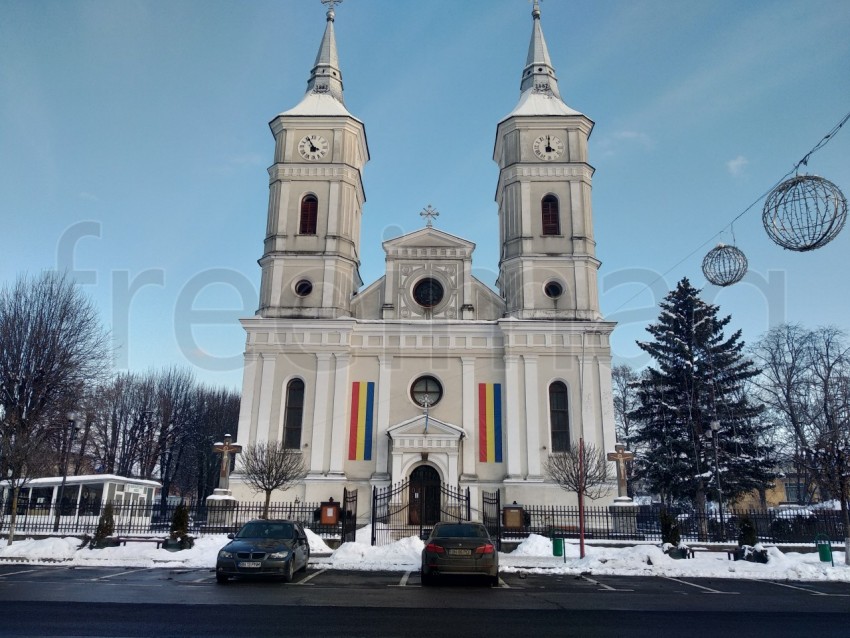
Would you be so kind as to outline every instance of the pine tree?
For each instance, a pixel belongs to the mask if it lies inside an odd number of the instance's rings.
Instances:
[[[653,357],[655,366],[648,368],[638,387],[638,406],[630,415],[639,423],[634,438],[646,452],[636,459],[636,474],[669,505],[678,500],[692,500],[703,522],[707,497],[718,498],[718,476],[724,502],[729,503],[750,490],[768,485],[774,477],[772,450],[762,442],[766,425],[757,418],[763,406],[750,404],[744,390],[745,381],[759,374],[759,370],[742,353],[744,346],[739,330],[727,338],[722,334],[732,317],[717,318],[719,307],[705,303],[686,278],[663,300],[658,321],[647,328],[654,340],[637,344]],[[712,432],[712,421],[718,429]]]

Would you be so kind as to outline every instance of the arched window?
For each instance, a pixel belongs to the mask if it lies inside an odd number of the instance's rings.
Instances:
[[[300,449],[304,401],[304,382],[299,379],[294,379],[287,385],[285,409],[284,430],[283,440],[285,448]]]
[[[569,421],[569,414],[568,410],[569,404],[567,387],[563,382],[557,381],[551,384],[549,388],[549,397],[552,452],[564,452],[570,450]]]
[[[307,195],[301,200],[299,234],[315,235],[317,230],[317,222],[318,200],[314,195]]]
[[[542,235],[560,235],[559,205],[556,197],[550,194],[545,196],[542,201]]]

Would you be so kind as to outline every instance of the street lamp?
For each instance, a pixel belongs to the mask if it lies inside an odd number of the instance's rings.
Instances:
[[[67,479],[68,467],[70,452],[76,431],[76,414],[72,411],[67,413],[66,417],[68,422],[67,426],[67,430],[64,438],[67,444],[64,451],[63,468],[63,473],[56,504],[53,531],[58,532],[62,507],[64,498],[64,491]]]
[[[714,451],[714,462],[715,477],[717,485],[718,497],[718,502],[721,532],[725,542],[726,534],[723,512],[723,501],[718,458],[718,435],[720,427],[720,423],[717,419],[713,419],[709,425],[710,429],[706,433],[708,437],[712,439]]]

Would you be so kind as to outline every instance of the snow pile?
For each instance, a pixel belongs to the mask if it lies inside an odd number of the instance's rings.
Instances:
[[[579,558],[579,544],[567,540],[564,544],[564,556],[553,556],[553,544],[549,538],[531,534],[512,552],[499,554],[500,570],[505,573],[522,573],[614,575],[729,578],[804,581],[828,580],[850,582],[850,566],[844,565],[844,552],[834,551],[834,565],[820,561],[818,553],[783,552],[774,547],[768,547],[768,564],[728,560],[726,551],[708,551],[709,547],[695,547],[694,559],[675,560],[666,555],[657,544],[640,543],[627,547],[587,545],[585,558]],[[92,550],[88,548],[79,549],[80,541],[74,537],[16,541],[11,547],[0,543],[0,562],[86,566],[112,566],[136,568],[182,568],[213,569],[218,551],[229,541],[225,535],[212,535],[197,538],[192,549],[174,552],[156,548],[154,543],[128,542],[126,546]],[[357,531],[356,542],[345,543],[333,552],[315,533],[307,530],[311,551],[310,567],[314,569],[411,572],[419,569],[424,542],[417,537],[407,537],[385,546],[375,547],[370,546],[372,529],[367,527]]]
[[[315,562],[318,567],[337,569],[352,569],[368,571],[411,571],[420,569],[421,553],[425,544],[417,537],[408,537],[388,545],[375,547],[361,542],[344,543],[327,559],[317,559]]]

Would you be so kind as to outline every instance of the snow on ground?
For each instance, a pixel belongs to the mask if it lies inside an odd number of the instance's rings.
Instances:
[[[694,559],[674,560],[665,555],[657,545],[642,544],[621,548],[595,544],[586,546],[586,557],[580,559],[579,544],[565,542],[564,557],[553,556],[551,539],[532,534],[512,552],[500,554],[500,570],[505,573],[525,573],[614,575],[686,577],[741,578],[801,581],[825,580],[850,582],[850,566],[844,565],[844,552],[834,552],[835,566],[820,561],[818,552],[804,553],[768,548],[769,562],[764,564],[728,560],[725,551],[697,551]],[[20,540],[9,547],[0,539],[0,563],[57,564],[79,566],[113,566],[147,568],[214,568],[217,552],[229,541],[223,534],[198,537],[192,549],[174,552],[156,548],[153,543],[128,542],[126,546],[99,549],[79,548],[80,540],[74,537]],[[307,530],[311,551],[311,568],[371,571],[418,571],[423,542],[417,537],[404,538],[392,544],[378,547],[371,547],[371,527],[358,530],[356,542],[343,544],[335,551],[330,549],[320,537]]]

